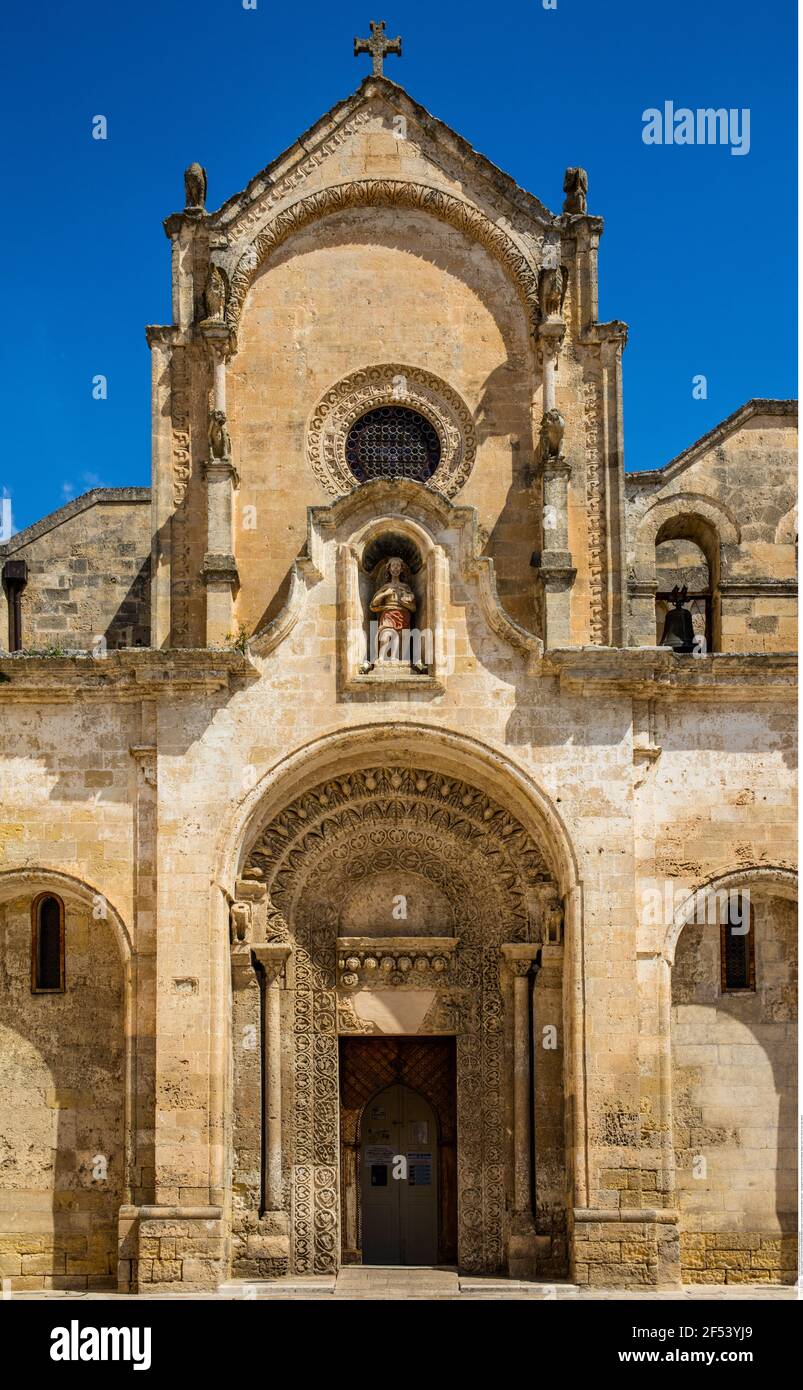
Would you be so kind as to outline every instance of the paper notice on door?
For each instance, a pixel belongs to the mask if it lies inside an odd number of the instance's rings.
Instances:
[[[409,1141],[411,1145],[419,1146],[428,1143],[428,1122],[425,1120],[409,1121]]]
[[[392,1163],[394,1155],[393,1147],[381,1145],[370,1145],[365,1147],[365,1162],[367,1166]]]
[[[423,1152],[412,1153],[408,1151],[408,1179],[410,1186],[432,1186],[432,1154]]]

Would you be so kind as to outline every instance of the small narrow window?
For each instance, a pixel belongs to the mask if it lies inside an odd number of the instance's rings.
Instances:
[[[35,900],[32,907],[32,991],[36,993],[64,992],[64,907],[60,899],[46,893]]]
[[[752,906],[742,895],[729,895],[728,907],[720,927],[721,967],[721,992],[754,991],[755,986],[754,922]]]

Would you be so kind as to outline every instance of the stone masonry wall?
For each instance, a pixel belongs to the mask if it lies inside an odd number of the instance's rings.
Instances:
[[[0,1273],[16,1289],[114,1287],[117,1273],[117,1214],[123,1191],[123,975],[118,947],[110,923],[94,918],[89,907],[70,901],[65,904],[65,993],[39,996],[31,993],[31,894],[0,905]]]
[[[0,570],[5,559],[26,560],[30,577],[21,599],[23,649],[91,650],[102,637],[110,648],[150,645],[150,495],[148,489],[96,489],[14,536],[0,551]],[[0,610],[0,650],[8,650],[7,596],[4,592]]]

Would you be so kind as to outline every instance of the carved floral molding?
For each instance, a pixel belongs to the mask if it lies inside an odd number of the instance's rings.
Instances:
[[[438,377],[419,368],[396,363],[371,366],[351,374],[328,390],[313,412],[307,434],[307,459],[318,482],[331,496],[340,496],[353,491],[358,484],[346,461],[346,441],[352,425],[367,411],[386,405],[406,406],[419,412],[429,420],[438,435],[441,447],[441,462],[427,485],[448,497],[454,496],[467,480],[476,457],[477,439],[471,412],[456,392]]]

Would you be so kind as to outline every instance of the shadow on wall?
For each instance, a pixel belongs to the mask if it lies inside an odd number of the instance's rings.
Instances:
[[[35,994],[31,992],[31,893],[0,906],[0,1273],[19,1287],[117,1287],[117,1225],[124,1184],[124,1072],[123,971],[111,924],[93,920],[90,908],[65,903],[65,993]]]
[[[737,1231],[750,1236],[764,1235],[768,1241],[791,1235],[796,1227],[796,910],[793,901],[751,889],[755,918],[755,991],[734,993],[722,992],[720,978],[720,925],[688,923],[679,940],[672,975],[673,1122],[679,1203],[686,1235]],[[775,1271],[757,1266],[752,1277],[759,1282],[781,1271],[781,1258]],[[739,1254],[747,1273],[752,1267],[753,1253],[746,1249]],[[711,1250],[704,1255],[709,1269],[718,1256]],[[756,1251],[756,1259],[767,1259],[766,1252]],[[783,1275],[793,1282],[793,1270]]]

